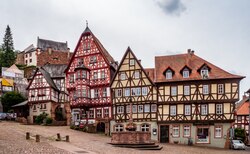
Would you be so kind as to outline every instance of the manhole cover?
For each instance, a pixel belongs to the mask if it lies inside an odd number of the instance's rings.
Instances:
[[[74,151],[77,153],[87,153],[89,152],[83,151]]]

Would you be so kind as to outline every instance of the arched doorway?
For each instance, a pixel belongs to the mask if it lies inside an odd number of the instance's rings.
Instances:
[[[97,125],[97,132],[100,133],[105,133],[105,123],[103,122],[99,122]]]
[[[57,121],[61,121],[65,120],[64,116],[63,115],[63,108],[60,107],[60,105],[56,107],[55,112],[55,120]]]

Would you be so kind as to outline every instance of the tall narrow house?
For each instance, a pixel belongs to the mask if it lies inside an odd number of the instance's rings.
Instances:
[[[144,69],[130,48],[128,48],[123,57],[120,63],[117,71],[112,81],[111,86],[112,93],[113,97],[113,116],[114,120],[111,123],[111,132],[124,131],[127,125],[133,120],[133,122],[136,126],[136,131],[144,131],[151,132],[151,140],[157,140],[157,93],[155,85],[149,77],[147,72]]]
[[[235,102],[239,100],[239,82],[244,77],[232,74],[199,57],[193,53],[195,52],[188,49],[188,53],[175,55],[155,57],[155,82],[158,88],[159,93],[158,96],[158,107],[159,141],[164,143],[165,142],[187,144],[190,137],[194,144],[217,147],[223,147],[226,145],[226,141],[229,129],[234,121]]]
[[[37,68],[27,88],[28,92],[28,104],[30,108],[29,119],[27,120],[31,123],[35,123],[36,119],[36,117],[43,113],[43,112],[48,114],[48,116],[52,118],[54,122],[54,124],[59,124],[55,122],[58,121],[63,121],[67,122],[68,125],[69,123],[70,119],[70,110],[68,100],[68,95],[65,86],[65,76],[64,72],[67,66],[68,65],[52,64],[47,64],[45,65]],[[64,123],[60,123],[60,125],[62,124]]]
[[[93,125],[91,132],[99,131],[109,133],[109,122],[112,117],[111,107],[112,103],[110,92],[110,82],[112,77],[115,72],[117,65],[112,57],[106,50],[100,42],[91,31],[87,26],[85,30],[81,35],[75,49],[72,57],[65,72],[66,72],[66,87],[69,92],[70,102],[71,107],[72,111],[72,123],[79,126],[79,121],[87,126]]]

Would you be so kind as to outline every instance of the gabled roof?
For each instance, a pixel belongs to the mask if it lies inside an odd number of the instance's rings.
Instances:
[[[24,74],[23,71],[22,71],[19,69],[18,68],[14,63],[12,66],[6,69],[7,72],[11,72],[20,74]]]
[[[126,57],[129,53],[131,53],[140,67],[141,69],[149,80],[152,85],[155,85],[151,78],[150,78],[148,74],[144,69],[139,61],[133,52],[130,48],[131,47],[128,47],[119,65],[117,71],[116,69],[115,75],[114,75],[112,80],[111,81],[111,86],[113,82],[119,72],[120,69],[123,64],[124,61]],[[152,72],[152,68],[151,70],[147,70],[150,71]]]
[[[194,54],[194,52],[189,52],[185,54],[181,54],[166,56],[156,56],[155,59],[155,82],[168,82],[175,81],[196,80],[201,80],[202,78],[200,74],[199,69],[205,64],[210,68],[209,77],[208,79],[223,79],[230,78],[230,79],[234,78],[241,79],[245,77],[243,76],[235,75],[230,73],[199,57]],[[189,78],[183,78],[181,73],[178,73],[184,68],[182,67],[186,66],[193,70],[191,74],[190,74]],[[166,78],[163,73],[169,66],[171,68],[176,72],[172,79],[166,79]]]
[[[153,68],[146,68],[144,69],[149,78],[153,81],[154,81],[155,77],[155,73],[154,75],[155,69]]]
[[[43,39],[40,39],[38,36],[37,43],[37,48],[39,48],[43,51],[47,50],[48,48],[52,48],[53,50],[66,51],[68,50],[68,46],[66,41],[66,43],[62,42],[55,41]]]
[[[28,104],[28,100],[25,101],[20,103],[12,106],[10,107],[17,107],[24,106]]]
[[[36,50],[33,44],[30,45],[26,48],[24,50],[25,53],[31,52]]]
[[[237,107],[236,111],[236,114],[239,115],[249,115],[249,98],[245,98],[240,102],[241,104]]]
[[[99,48],[102,55],[103,54],[104,59],[106,60],[111,67],[115,69],[116,68],[115,65],[116,63],[114,59],[113,58],[103,46],[99,40],[95,36],[89,28],[90,27],[86,27],[86,28],[82,34],[81,35],[79,39],[73,54],[69,63],[68,66],[65,71],[67,71],[69,69],[70,65],[72,62],[77,51],[78,47],[79,46],[83,36],[88,35],[92,35],[94,43],[95,41],[96,43],[97,48]]]

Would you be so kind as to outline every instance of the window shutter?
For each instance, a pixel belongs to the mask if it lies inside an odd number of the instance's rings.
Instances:
[[[106,88],[107,92],[107,95],[109,98],[110,94],[110,88],[108,87]]]
[[[91,89],[91,98],[94,98],[94,89]]]

